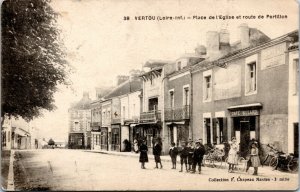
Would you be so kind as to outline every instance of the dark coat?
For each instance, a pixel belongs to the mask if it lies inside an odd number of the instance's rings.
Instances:
[[[174,147],[172,150],[170,147],[169,154],[171,157],[171,158],[175,158],[178,154],[178,150],[177,147]]]
[[[181,158],[187,158],[189,154],[188,148],[187,147],[183,147],[185,148],[182,148],[179,152]]]
[[[147,153],[148,149],[147,145],[143,144],[141,144],[139,148],[140,153],[139,162],[148,162],[148,154]]]
[[[162,155],[161,154],[162,148],[160,144],[156,144],[153,148],[153,155],[158,156]]]
[[[203,157],[205,153],[205,147],[202,145],[201,144],[199,148],[195,148],[194,150],[193,157],[194,161],[197,162],[202,161]]]

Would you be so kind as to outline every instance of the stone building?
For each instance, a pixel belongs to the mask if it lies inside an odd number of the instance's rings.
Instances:
[[[91,99],[89,98],[89,94],[85,92],[83,95],[82,99],[76,103],[72,104],[68,111],[69,115],[69,131],[68,136],[69,134],[68,143],[68,147],[72,149],[81,148],[90,148],[91,144],[91,129],[90,125],[91,119],[91,111],[90,107]]]

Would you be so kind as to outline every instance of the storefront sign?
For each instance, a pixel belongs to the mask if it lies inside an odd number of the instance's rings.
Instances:
[[[285,64],[285,56],[286,44],[284,43],[277,45],[266,49],[261,52],[261,70],[268,69],[266,68],[274,67],[280,65]]]
[[[259,114],[259,110],[240,110],[238,111],[234,111],[230,112],[230,114],[232,117],[245,116],[258,116]]]

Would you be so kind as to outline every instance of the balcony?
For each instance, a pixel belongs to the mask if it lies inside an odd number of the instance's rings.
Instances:
[[[137,123],[139,122],[139,117],[137,116],[132,116],[132,118],[124,118],[126,119],[123,118],[122,120],[124,124],[128,124]]]
[[[156,110],[154,111],[142,112],[140,115],[140,123],[157,123],[155,122],[161,121],[161,112]]]
[[[180,108],[175,108],[173,109],[169,108],[165,109],[165,121],[180,121],[190,119],[190,107],[191,106],[188,105],[184,106]]]
[[[101,126],[101,122],[91,122],[91,126],[93,127],[97,126]]]
[[[121,122],[121,118],[112,118],[111,120],[111,124],[120,124]]]

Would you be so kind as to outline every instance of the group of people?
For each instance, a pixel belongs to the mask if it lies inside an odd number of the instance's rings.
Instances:
[[[181,144],[181,148],[176,147],[174,142],[170,144],[172,145],[171,146],[169,150],[169,154],[171,158],[172,164],[172,169],[176,169],[177,156],[179,155],[180,157],[181,168],[180,171],[181,173],[183,171],[183,167],[185,164],[185,168],[187,172],[195,173],[196,172],[196,168],[198,165],[198,172],[201,173],[201,166],[204,154],[205,154],[205,148],[203,144],[201,139],[197,140],[194,145],[192,140],[190,138],[188,142],[182,142]],[[156,140],[153,146],[153,151],[154,159],[156,164],[155,168],[159,168],[158,166],[159,164],[161,169],[163,166],[160,158],[162,149],[161,143],[157,140]],[[139,160],[141,164],[141,168],[145,170],[145,163],[148,162],[148,153],[147,155],[148,149],[145,140],[143,140],[143,141],[139,148],[140,153],[140,157]]]
[[[254,171],[253,175],[257,175],[258,173],[258,167],[260,166],[259,151],[258,147],[258,142],[254,139],[252,139],[249,144],[248,151],[247,160],[247,164],[246,171],[247,173],[250,167],[254,167]],[[235,137],[233,137],[231,141],[230,143],[229,141],[230,146],[230,149],[228,155],[228,161],[229,167],[228,172],[232,173],[234,171],[234,167],[238,164],[239,152],[239,147],[237,143],[237,141]]]
[[[198,165],[198,171],[200,175],[201,169],[202,161],[206,151],[201,139],[197,140],[194,145],[193,140],[189,139],[188,142],[181,142],[181,148],[176,147],[173,141],[169,150],[169,154],[171,158],[172,165],[172,169],[176,169],[177,156],[179,155],[180,159],[180,172],[182,172],[185,165],[186,172],[194,173],[196,172],[196,168]],[[252,139],[249,144],[249,149],[247,159],[247,166],[246,171],[247,173],[250,167],[254,167],[254,171],[253,175],[258,175],[258,168],[260,165],[258,142],[254,139]],[[230,145],[230,149],[228,153],[228,161],[229,167],[228,172],[230,173],[234,172],[234,167],[238,164],[239,152],[239,146],[235,137],[233,137],[229,143]],[[160,156],[162,151],[162,146],[161,141],[157,139],[153,146],[153,151],[154,159],[156,164],[155,168],[159,168],[158,165],[160,165],[161,170],[163,167]],[[144,139],[139,147],[140,156],[139,160],[141,164],[141,168],[145,170],[145,163],[148,162],[148,148]]]

